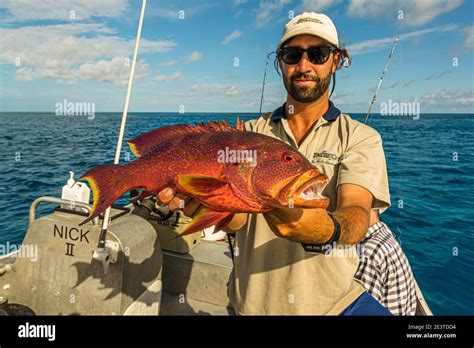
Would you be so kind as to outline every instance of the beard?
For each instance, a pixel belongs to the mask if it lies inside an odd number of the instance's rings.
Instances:
[[[284,84],[287,91],[290,96],[296,101],[302,103],[309,103],[314,101],[318,99],[328,90],[332,74],[331,71],[326,76],[322,78],[305,73],[295,73],[291,76],[283,76]],[[294,83],[296,79],[301,79],[315,81],[314,87],[307,86],[303,87],[298,86]]]

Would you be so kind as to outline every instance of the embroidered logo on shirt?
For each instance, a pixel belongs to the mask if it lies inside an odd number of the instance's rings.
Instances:
[[[319,152],[314,154],[313,159],[314,161],[317,158],[321,158],[337,160],[337,155],[323,151],[324,152]]]

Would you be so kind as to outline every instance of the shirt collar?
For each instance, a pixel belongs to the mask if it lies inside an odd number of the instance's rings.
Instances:
[[[337,119],[340,116],[341,112],[338,108],[336,108],[332,102],[333,101],[329,101],[329,107],[327,111],[322,117],[327,121],[333,121]],[[279,121],[282,118],[286,118],[286,103],[284,103],[284,104],[275,110],[272,115],[272,121],[275,122]]]

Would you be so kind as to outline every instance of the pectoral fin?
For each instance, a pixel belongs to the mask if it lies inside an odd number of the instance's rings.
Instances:
[[[210,197],[223,194],[229,191],[229,186],[227,182],[223,180],[214,177],[198,174],[194,174],[190,175],[177,175],[176,186],[179,192],[183,192],[188,193],[194,196],[203,200]]]

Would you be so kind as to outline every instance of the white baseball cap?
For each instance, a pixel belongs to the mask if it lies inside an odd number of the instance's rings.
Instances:
[[[279,42],[278,47],[281,47],[282,44],[289,39],[298,35],[307,34],[317,36],[325,40],[336,47],[338,47],[338,36],[336,28],[333,22],[327,15],[313,12],[305,12],[290,20],[284,27],[283,34]]]

